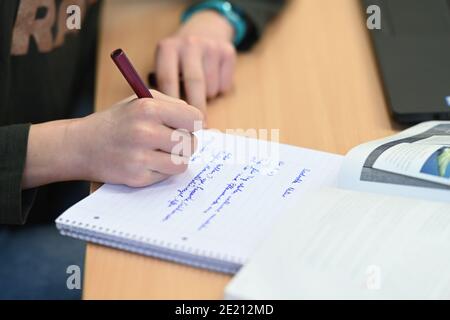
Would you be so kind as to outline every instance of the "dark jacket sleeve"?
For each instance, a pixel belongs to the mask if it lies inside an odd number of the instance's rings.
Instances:
[[[33,190],[23,192],[21,185],[25,164],[29,129],[31,125],[11,125],[13,126],[0,127],[0,224],[9,224],[11,225],[24,224],[31,207],[35,194]]]
[[[247,20],[249,28],[246,36],[238,49],[245,50],[250,48],[258,41],[264,30],[268,22],[279,13],[287,0],[232,0],[231,2],[237,7],[241,9]]]

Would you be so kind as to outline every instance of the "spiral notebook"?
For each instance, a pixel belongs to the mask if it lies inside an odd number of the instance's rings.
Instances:
[[[226,273],[235,273],[244,264],[270,231],[275,221],[294,203],[307,196],[306,192],[335,184],[342,156],[212,131],[202,131],[196,134],[199,140],[199,148],[190,161],[188,170],[184,173],[152,186],[138,189],[115,185],[105,185],[61,215],[55,223],[62,234],[99,244],[150,256]]]

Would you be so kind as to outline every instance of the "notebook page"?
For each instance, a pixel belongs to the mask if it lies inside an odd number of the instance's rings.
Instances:
[[[450,299],[450,204],[335,189],[325,189],[311,194],[308,200],[300,202],[279,221],[270,236],[259,248],[226,289],[226,297],[232,299],[437,299]]]
[[[314,190],[323,186],[330,186],[335,184],[342,157],[336,155],[210,131],[203,131],[197,134],[199,141],[198,151],[192,158],[187,172],[146,188],[135,189],[117,185],[105,185],[93,194],[64,213],[56,222],[76,222],[78,226],[95,225],[97,230],[129,238],[157,241],[158,246],[194,252],[200,255],[219,259],[244,262],[270,230],[274,222],[294,200],[301,198],[306,191]]]

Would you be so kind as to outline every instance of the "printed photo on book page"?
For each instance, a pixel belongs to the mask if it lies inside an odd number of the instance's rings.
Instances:
[[[389,172],[443,184],[450,185],[450,146],[427,144],[416,143],[401,143],[390,148],[381,154],[373,164],[373,168]]]
[[[396,195],[400,195],[440,201],[450,201],[450,122],[440,121],[433,121],[420,124],[389,138],[371,142],[358,146],[349,152],[344,161],[339,180],[339,186],[350,189]]]

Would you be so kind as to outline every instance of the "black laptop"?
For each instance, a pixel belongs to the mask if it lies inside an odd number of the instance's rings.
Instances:
[[[415,123],[430,120],[450,120],[450,0],[363,0],[364,12],[371,5],[378,5],[381,10],[381,30],[370,30],[378,62],[380,72],[384,85],[386,98],[395,120],[402,123]]]

